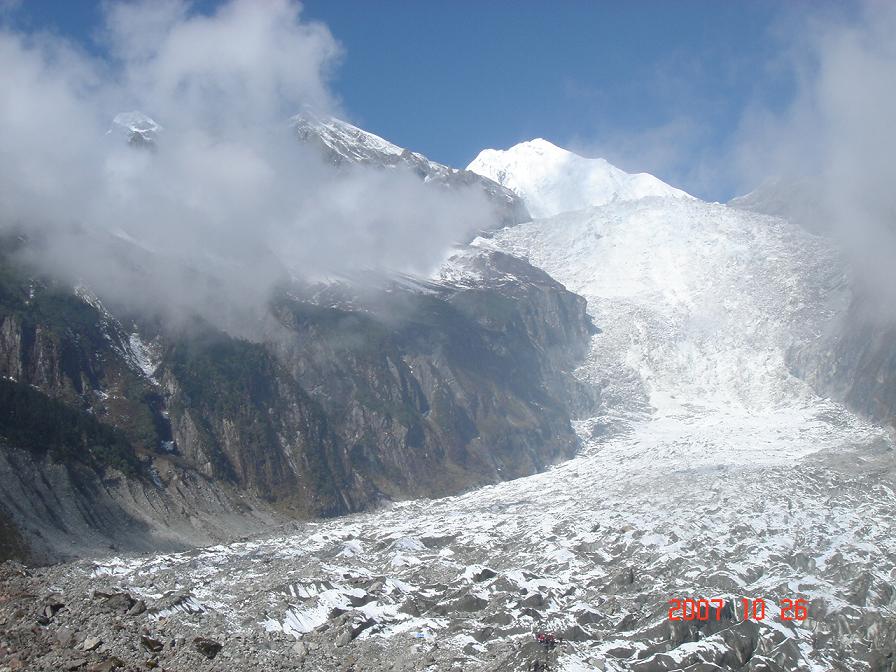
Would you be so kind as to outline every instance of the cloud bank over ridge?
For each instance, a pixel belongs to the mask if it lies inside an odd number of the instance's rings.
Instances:
[[[409,173],[359,168],[338,172],[309,147],[298,143],[286,120],[306,104],[327,113],[340,111],[327,83],[343,52],[325,25],[303,21],[300,4],[289,0],[233,0],[205,15],[181,0],[143,1],[105,5],[104,22],[97,33],[101,49],[92,54],[56,36],[0,28],[0,67],[7,74],[0,105],[0,228],[23,230],[31,241],[27,253],[31,262],[67,281],[85,283],[107,300],[178,316],[198,313],[212,320],[223,309],[262,311],[273,286],[285,278],[331,276],[367,268],[416,272],[431,270],[451,244],[490,223],[491,211],[482,195],[472,190],[436,190]],[[129,146],[119,134],[109,132],[115,114],[132,109],[141,110],[164,126],[153,151]]]
[[[793,45],[787,66],[792,69],[797,83],[794,99],[782,112],[755,107],[746,113],[732,162],[741,173],[741,183],[754,185],[771,176],[780,177],[791,198],[812,198],[811,212],[822,221],[818,227],[832,232],[850,255],[858,283],[887,303],[896,298],[896,171],[896,134],[893,127],[896,105],[896,4],[884,2],[865,2],[854,17],[835,15],[809,17],[798,41]],[[805,194],[808,183],[811,196]]]

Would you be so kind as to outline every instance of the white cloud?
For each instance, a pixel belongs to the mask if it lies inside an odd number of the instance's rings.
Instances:
[[[893,125],[896,109],[896,4],[885,2],[867,2],[856,16],[810,17],[790,51],[788,64],[798,82],[794,101],[781,113],[758,107],[751,109],[745,117],[734,157],[745,183],[755,185],[764,177],[809,178],[817,185],[818,211],[851,254],[858,277],[890,301],[896,297],[896,164],[896,130]]]
[[[324,112],[337,110],[327,78],[342,56],[342,49],[324,25],[303,21],[300,4],[286,0],[233,0],[206,16],[177,0],[145,1],[107,5],[101,36],[110,56],[100,60],[57,38],[0,30],[0,66],[6,77],[0,98],[0,225],[23,227],[34,241],[29,258],[59,276],[93,286],[104,298],[181,315],[197,312],[221,324],[221,314],[263,311],[272,286],[287,275],[324,275],[370,267],[423,272],[438,262],[447,247],[472,230],[488,225],[490,210],[479,192],[435,190],[402,171],[354,170],[340,173],[290,135],[285,120],[307,103]],[[138,151],[107,132],[114,114],[139,108],[164,126],[156,152]]]

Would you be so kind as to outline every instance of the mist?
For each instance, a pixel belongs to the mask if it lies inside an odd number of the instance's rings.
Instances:
[[[431,272],[452,245],[476,230],[491,226],[492,210],[480,191],[436,189],[402,170],[336,169],[292,133],[288,119],[308,105],[320,114],[341,113],[327,83],[344,52],[324,24],[303,21],[300,4],[286,0],[233,0],[209,14],[197,13],[186,1],[145,1],[105,5],[103,23],[96,29],[97,48],[88,52],[55,35],[0,28],[0,64],[6,80],[0,98],[0,229],[22,231],[29,242],[22,255],[29,264],[64,281],[85,286],[104,301],[181,320],[197,315],[234,332],[264,313],[273,288],[294,277],[313,281],[369,269],[418,273]],[[132,146],[112,122],[117,113],[140,110],[162,126],[151,148]]]
[[[674,84],[673,93],[662,99],[665,124],[641,129],[607,129],[602,137],[573,138],[569,147],[585,156],[602,156],[629,172],[647,171],[701,198],[726,200],[760,189],[762,206],[774,214],[790,217],[812,232],[832,236],[849,260],[853,287],[887,320],[896,319],[896,142],[896,2],[870,1],[855,3],[794,3],[782,5],[767,35],[758,36],[772,45],[765,57],[756,59],[753,94],[746,95],[741,109],[732,111],[734,131],[721,133],[717,116],[721,101],[701,91],[689,78],[700,79],[701,70],[675,60],[659,68],[659,73]],[[670,85],[659,81],[648,83],[654,88]]]
[[[882,314],[896,315],[892,307],[896,294],[896,133],[893,127],[896,107],[896,4],[884,2],[867,2],[854,17],[842,13],[804,17],[797,39],[787,52],[787,60],[778,66],[791,69],[797,83],[794,99],[780,112],[757,106],[746,111],[731,160],[746,191],[769,178],[776,178],[783,196],[796,200],[795,209],[818,221],[803,222],[810,228],[832,234],[849,255],[857,290],[874,299]]]

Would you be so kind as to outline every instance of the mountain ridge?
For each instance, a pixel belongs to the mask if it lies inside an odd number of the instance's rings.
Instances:
[[[34,561],[95,554],[113,544],[129,550],[167,550],[239,536],[248,528],[299,518],[345,514],[409,497],[441,496],[538,471],[575,453],[579,444],[571,425],[571,373],[593,330],[582,300],[530,265],[497,252],[461,248],[445,263],[451,273],[418,278],[365,273],[321,283],[286,278],[275,290],[262,323],[249,338],[196,316],[172,327],[159,317],[99,296],[90,286],[74,286],[39,275],[16,253],[31,243],[26,236],[13,236],[0,255],[0,375],[14,379],[9,398],[22,398],[31,385],[47,399],[41,403],[75,431],[90,417],[120,432],[122,457],[104,445],[80,447],[119,462],[106,464],[83,455],[28,453],[34,423],[11,425],[2,445],[0,522],[11,520],[28,543]],[[300,141],[321,144],[323,157],[383,169],[414,170],[435,189],[471,184],[482,188],[510,224],[525,213],[519,198],[483,177],[437,164],[342,122],[306,126]],[[158,124],[141,113],[127,113],[112,124],[136,151],[148,144],[160,148],[166,137]],[[131,238],[114,238],[133,264],[150,267],[159,263],[153,251]],[[29,490],[28,481],[42,482],[46,487]]]
[[[385,169],[403,168],[411,171],[426,182],[451,188],[474,186],[482,190],[493,205],[497,223],[502,226],[528,221],[531,217],[522,200],[518,195],[489,178],[468,170],[453,168],[430,160],[422,154],[401,147],[379,136],[333,116],[319,114],[310,109],[306,109],[290,118],[289,122],[294,131],[303,142],[317,146],[328,161],[338,166],[356,164],[372,166]]]

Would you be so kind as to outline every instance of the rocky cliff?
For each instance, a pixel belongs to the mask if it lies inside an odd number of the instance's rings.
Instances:
[[[889,308],[885,309],[867,293],[858,292],[852,296],[847,310],[832,323],[828,333],[822,336],[813,346],[792,355],[791,364],[796,374],[806,379],[821,392],[880,422],[896,428],[896,321],[888,316]]]
[[[176,547],[234,535],[291,518],[340,514],[407,497],[437,496],[535,472],[574,454],[578,442],[571,428],[568,397],[575,384],[569,373],[584,354],[592,331],[583,300],[525,262],[494,252],[463,250],[447,264],[440,280],[382,277],[328,284],[284,287],[270,303],[271,323],[257,340],[241,340],[200,322],[173,330],[104,304],[86,288],[72,289],[33,275],[6,255],[0,285],[0,371],[5,387],[0,458],[3,524],[16,530],[6,554],[20,555],[26,546],[34,559],[50,559],[116,547],[139,549]],[[46,434],[43,421],[59,430]]]
[[[887,425],[896,426],[896,319],[892,308],[879,286],[881,278],[864,278],[856,260],[852,261],[852,272],[845,271],[848,265],[845,257],[842,270],[837,267],[829,269],[836,291],[831,292],[833,313],[827,329],[810,345],[789,353],[790,365],[795,374],[811,383],[820,393],[847,404],[852,409]],[[730,200],[728,206],[786,218],[805,229],[821,236],[833,246],[842,249],[844,242],[831,235],[840,228],[826,208],[822,185],[816,180],[775,178],[767,180],[751,193]]]

